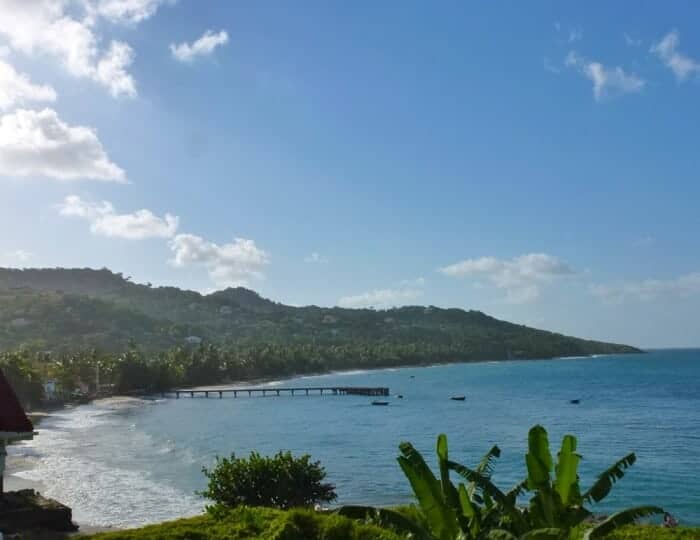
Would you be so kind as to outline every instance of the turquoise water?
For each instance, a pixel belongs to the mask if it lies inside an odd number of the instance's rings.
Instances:
[[[435,437],[441,431],[448,435],[452,457],[471,465],[495,442],[503,449],[493,479],[505,489],[520,480],[524,472],[523,458],[529,426],[541,422],[549,431],[553,447],[565,433],[577,434],[583,459],[581,466],[582,485],[588,486],[596,474],[630,451],[635,451],[639,460],[596,511],[605,512],[623,506],[652,503],[664,506],[683,522],[700,525],[700,350],[656,351],[643,355],[496,363],[477,363],[327,375],[284,381],[284,386],[335,385],[387,386],[405,399],[391,398],[389,407],[372,407],[368,397],[342,396],[166,399],[117,410],[89,405],[60,413],[42,424],[38,438],[12,451],[27,456],[28,466],[18,476],[45,482],[47,493],[73,506],[76,520],[89,524],[125,526],[151,522],[198,512],[204,503],[193,493],[204,486],[201,467],[212,463],[215,455],[245,454],[254,449],[268,454],[283,449],[310,454],[325,465],[329,480],[336,484],[340,503],[392,504],[410,501],[410,492],[395,460],[398,442],[409,439],[433,461]],[[467,394],[465,402],[450,401],[450,395]],[[568,404],[574,397],[582,400],[579,405]]]

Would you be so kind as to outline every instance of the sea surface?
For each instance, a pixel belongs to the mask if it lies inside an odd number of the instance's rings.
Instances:
[[[700,350],[662,350],[645,354],[531,361],[491,362],[330,374],[266,384],[290,386],[336,385],[389,386],[392,394],[389,407],[371,406],[372,398],[356,396],[306,396],[155,399],[131,406],[86,405],[55,413],[40,424],[38,437],[10,449],[15,477],[40,482],[44,493],[72,506],[75,520],[84,525],[128,527],[199,513],[206,503],[195,493],[205,487],[201,467],[213,465],[215,455],[246,454],[254,449],[266,454],[285,449],[320,460],[337,489],[339,503],[396,504],[412,500],[408,486],[395,460],[399,441],[411,440],[433,464],[436,435],[447,433],[452,459],[474,466],[494,443],[503,449],[493,478],[504,490],[523,478],[527,431],[538,422],[548,429],[554,453],[564,433],[578,435],[582,486],[587,487],[598,473],[632,450],[639,459],[604,502],[594,508],[602,514],[628,505],[659,504],[675,514],[682,523],[700,525]],[[463,402],[449,400],[451,395],[467,395]],[[569,404],[570,399],[580,399],[580,405]]]

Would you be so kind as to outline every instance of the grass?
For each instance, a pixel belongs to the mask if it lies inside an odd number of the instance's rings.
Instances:
[[[333,514],[320,513],[309,510],[299,510],[283,511],[265,508],[251,508],[241,507],[215,516],[208,514],[192,518],[178,520],[136,529],[96,534],[85,538],[97,540],[284,540],[400,540],[400,537],[390,531],[371,525],[361,523]]]
[[[85,538],[97,540],[364,540],[401,540],[401,537],[388,530],[355,521],[333,514],[320,513],[309,510],[282,511],[268,508],[250,508],[242,507],[214,515],[210,514],[135,529],[96,534]],[[609,540],[700,540],[700,529],[679,527],[674,529],[652,526],[631,526],[609,535]]]
[[[649,526],[640,525],[636,526],[625,527],[607,536],[609,540],[700,540],[700,528],[676,527],[678,528],[666,528],[658,526]]]

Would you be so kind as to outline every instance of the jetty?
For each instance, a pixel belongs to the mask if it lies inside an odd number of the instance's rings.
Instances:
[[[390,391],[388,387],[358,387],[336,386],[330,386],[326,387],[262,387],[240,388],[208,388],[186,389],[175,389],[165,393],[164,395],[174,395],[177,400],[182,395],[193,398],[198,396],[207,398],[211,395],[215,397],[222,398],[226,395],[232,395],[236,398],[240,395],[251,397],[258,396],[303,395],[348,395],[371,396],[390,396]]]

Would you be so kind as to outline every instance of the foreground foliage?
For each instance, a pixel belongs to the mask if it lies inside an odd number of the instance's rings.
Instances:
[[[474,469],[449,460],[446,435],[440,435],[436,441],[440,478],[436,478],[418,451],[408,442],[400,444],[399,464],[410,483],[422,514],[420,519],[393,510],[354,506],[342,507],[337,513],[350,517],[373,520],[421,540],[562,540],[584,538],[588,540],[599,539],[641,517],[663,513],[663,509],[655,506],[637,507],[618,512],[588,528],[584,523],[593,516],[583,503],[600,501],[609,493],[613,485],[636,460],[634,453],[627,455],[601,474],[593,485],[583,494],[579,486],[578,467],[581,456],[576,453],[577,440],[571,435],[565,435],[555,464],[550,453],[547,432],[542,426],[534,426],[529,433],[526,459],[527,477],[507,492],[501,491],[491,480],[493,461],[500,456],[500,449],[495,445]],[[531,493],[528,507],[517,505],[517,497],[525,492]],[[450,479],[450,472],[456,472],[464,481],[455,486]]]
[[[86,540],[288,540],[405,540],[405,537],[386,529],[374,525],[362,523],[335,515],[302,510],[282,511],[264,508],[246,508],[242,507],[231,511],[219,518],[207,515],[164,523],[136,529],[99,534],[87,537]],[[700,529],[680,528],[675,529],[647,526],[624,527],[608,536],[606,540],[700,540]]]
[[[666,528],[658,526],[628,526],[617,530],[607,536],[605,540],[700,540],[700,528],[679,527],[673,528]]]
[[[229,458],[217,458],[214,469],[203,468],[203,472],[208,480],[207,489],[200,494],[224,507],[251,506],[261,506],[285,509],[312,506],[317,503],[329,503],[337,498],[333,484],[323,483],[326,473],[320,462],[312,462],[308,454],[295,459],[290,452],[279,451],[274,457],[261,456],[258,452],[252,452],[248,458],[237,458],[233,452]]]
[[[179,520],[137,529],[98,534],[88,538],[98,540],[400,540],[402,537],[390,531],[371,524],[364,524],[337,515],[304,510],[281,511],[272,509],[240,507],[223,514],[219,513]]]

